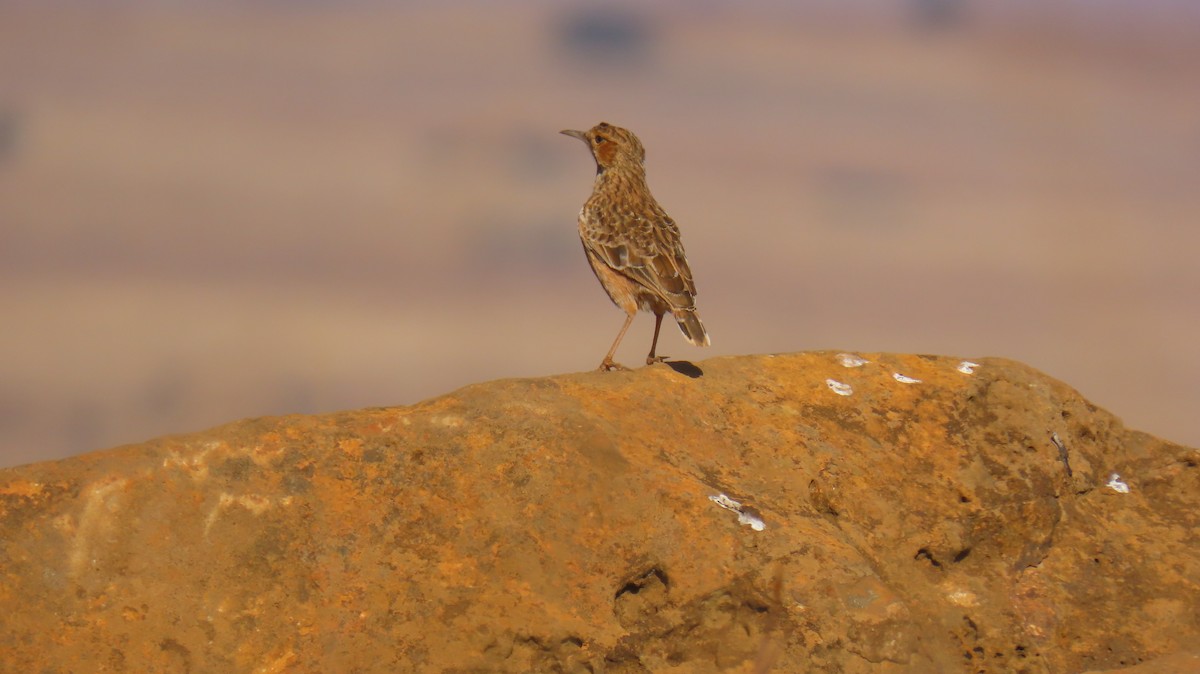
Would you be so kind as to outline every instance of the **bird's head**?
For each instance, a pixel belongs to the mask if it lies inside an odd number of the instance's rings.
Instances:
[[[645,150],[636,135],[626,129],[602,122],[587,131],[563,130],[562,134],[577,138],[589,146],[596,162],[598,172],[602,172],[610,168],[623,167],[641,171],[645,158]]]

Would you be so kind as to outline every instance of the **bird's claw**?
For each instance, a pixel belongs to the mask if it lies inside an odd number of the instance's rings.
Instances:
[[[628,371],[628,368],[610,359],[605,359],[597,369],[598,372],[619,371]]]

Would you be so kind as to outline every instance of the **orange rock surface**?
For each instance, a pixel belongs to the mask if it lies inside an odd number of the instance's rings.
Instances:
[[[859,353],[868,363],[849,368],[841,354],[822,352],[727,358],[607,374],[579,374],[478,384],[414,406],[242,421],[204,432],[0,472],[0,671],[149,672],[1079,672],[1187,663],[1200,640],[1200,452],[1132,431],[1064,385],[1016,362]]]

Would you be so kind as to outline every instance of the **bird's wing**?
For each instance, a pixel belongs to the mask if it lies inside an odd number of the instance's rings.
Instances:
[[[683,281],[687,290],[692,297],[696,296],[697,292],[681,241],[679,229],[673,220],[655,203],[654,207],[657,225],[655,229],[656,237],[659,250],[666,252],[674,271]]]
[[[590,224],[580,229],[585,247],[609,266],[665,300],[673,307],[689,308],[694,306],[695,288],[681,243],[677,226],[660,208],[652,208],[643,213],[625,212],[604,215],[609,217],[589,218]],[[620,218],[621,224],[618,228],[609,224],[614,216]]]

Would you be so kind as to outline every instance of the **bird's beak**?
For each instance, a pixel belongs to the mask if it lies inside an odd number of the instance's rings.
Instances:
[[[559,133],[576,138],[586,143],[589,143],[585,132],[577,130],[563,130]]]

